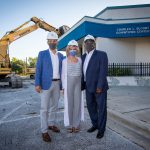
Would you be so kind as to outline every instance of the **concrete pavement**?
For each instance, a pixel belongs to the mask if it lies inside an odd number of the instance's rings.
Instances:
[[[113,87],[109,89],[108,96],[108,119],[106,132],[104,138],[100,140],[96,139],[97,132],[90,134],[85,131],[91,126],[89,116],[85,108],[85,121],[81,127],[81,132],[76,134],[71,134],[67,133],[64,127],[63,122],[63,114],[62,103],[60,103],[60,108],[58,116],[58,126],[62,129],[60,134],[49,132],[52,137],[53,142],[48,144],[42,141],[41,137],[39,112],[40,106],[40,99],[39,95],[34,92],[34,81],[25,81],[23,89],[18,89],[0,88],[0,149],[5,150],[9,149],[14,150],[22,149],[29,150],[40,149],[44,150],[48,149],[65,150],[99,150],[99,149],[106,150],[137,150],[147,149],[147,145],[141,144],[146,142],[144,138],[141,134],[136,135],[128,125],[124,126],[124,121],[120,121],[118,113],[124,115],[132,117],[130,118],[139,119],[133,117],[136,109],[130,109],[133,107],[128,108],[129,105],[125,103],[123,97],[127,99],[134,99],[133,96],[136,99],[141,96],[143,101],[145,96],[145,102],[147,99],[149,89],[144,89],[145,93],[137,96],[136,92],[143,93],[142,89],[132,90],[130,88],[120,87]],[[138,143],[132,139],[134,138],[132,137],[137,138],[143,142]],[[145,104],[142,103],[143,107],[140,107],[140,110],[148,106],[148,102]],[[126,109],[121,106],[125,105]],[[121,101],[124,102],[122,105]]]
[[[140,145],[147,149],[150,149],[150,114],[150,87],[126,86],[111,86],[108,92],[108,119],[109,117],[108,125],[110,128],[121,134],[127,138]],[[117,128],[116,126],[117,123]]]

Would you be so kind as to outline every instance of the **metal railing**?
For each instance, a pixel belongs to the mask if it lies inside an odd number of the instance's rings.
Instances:
[[[150,76],[150,63],[109,63],[108,68],[108,76]]]

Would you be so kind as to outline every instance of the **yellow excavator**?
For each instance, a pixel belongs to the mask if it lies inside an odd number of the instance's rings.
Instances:
[[[47,31],[55,31],[58,35],[59,37],[65,33],[65,32],[69,30],[69,27],[65,25],[64,25],[59,28],[58,29],[50,25],[41,19],[40,19],[36,17],[32,17],[31,19],[23,24],[17,28],[13,30],[6,33],[0,40],[0,82],[9,82],[9,85],[13,88],[19,88],[23,86],[21,77],[17,75],[14,73],[12,73],[11,68],[9,53],[9,45],[14,41],[36,30],[39,28],[43,29]],[[31,22],[35,23],[32,25],[27,25]]]

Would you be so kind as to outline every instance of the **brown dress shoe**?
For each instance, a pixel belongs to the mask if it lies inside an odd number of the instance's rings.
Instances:
[[[56,132],[59,133],[60,131],[58,127],[54,126],[48,126],[48,129],[54,131],[52,132]]]
[[[71,133],[73,132],[73,128],[67,128],[67,130],[70,134]]]
[[[43,141],[47,142],[51,142],[51,139],[48,133],[46,132],[47,133],[42,133],[42,135]]]

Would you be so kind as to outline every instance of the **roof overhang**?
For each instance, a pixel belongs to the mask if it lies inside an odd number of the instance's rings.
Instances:
[[[148,18],[123,19],[115,20],[106,19],[102,19],[91,17],[85,16],[78,22],[69,30],[63,35],[59,38],[58,50],[61,50],[66,47],[69,41],[73,39],[78,41],[79,40],[88,34],[90,34],[94,36],[95,37],[114,38],[120,38],[137,37],[141,37],[150,36],[150,17]]]

